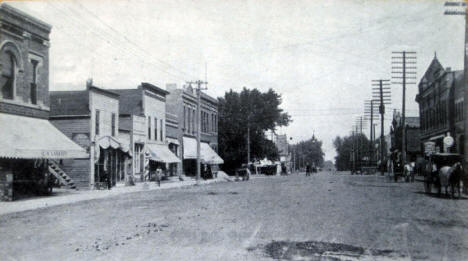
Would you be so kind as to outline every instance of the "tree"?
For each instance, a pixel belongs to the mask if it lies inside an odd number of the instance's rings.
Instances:
[[[219,130],[218,134],[219,142],[219,152],[224,161],[223,169],[227,171],[231,171],[247,161],[247,129],[250,128],[250,141],[251,159],[268,157],[270,159],[278,159],[278,153],[277,149],[273,142],[266,139],[265,132],[268,130],[274,130],[279,126],[287,126],[291,121],[291,117],[279,107],[281,104],[281,96],[271,89],[264,93],[256,89],[251,90],[244,87],[240,93],[231,90],[225,93],[224,97],[218,98],[219,123]]]
[[[316,166],[323,166],[324,158],[324,154],[322,150],[322,141],[317,140],[314,135],[310,140],[302,141],[296,144],[291,146],[291,151],[296,155],[294,158],[295,166],[300,167],[304,167],[307,163],[311,165],[313,164]]]
[[[352,162],[353,148],[354,150],[357,164],[362,163],[365,158],[370,156],[369,153],[369,149],[371,145],[367,137],[363,134],[357,134],[355,135],[342,137],[338,136],[333,140],[333,142],[337,155],[335,158],[335,165],[338,171],[351,170],[352,168]]]

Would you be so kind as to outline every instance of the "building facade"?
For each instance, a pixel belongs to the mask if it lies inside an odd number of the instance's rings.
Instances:
[[[156,178],[153,174],[159,167],[165,176],[176,175],[177,171],[177,164],[182,161],[170,150],[166,137],[167,132],[166,105],[166,97],[169,92],[149,83],[142,83],[137,88],[131,89],[114,89],[111,91],[120,94],[120,129],[124,130],[129,133],[128,143],[133,155],[132,174],[134,180],[139,181],[153,180]],[[169,121],[173,124],[173,118]]]
[[[115,93],[92,85],[92,80],[88,80],[85,90],[77,91],[54,91],[50,92],[51,105],[50,120],[55,126],[89,153],[89,157],[85,159],[74,159],[62,161],[61,166],[66,171],[79,187],[102,188],[106,187],[108,180],[111,186],[125,182],[125,178],[129,168],[129,149],[127,145],[119,139],[119,95]]]
[[[422,156],[422,151],[420,139],[420,122],[419,117],[409,117],[405,117],[406,145],[405,151],[406,151],[407,158],[406,158],[408,162],[415,162],[417,158]],[[401,113],[394,110],[392,124],[390,132],[391,140],[391,145],[390,150],[394,156],[398,156],[401,161],[402,143],[402,135],[403,127]]]
[[[177,131],[172,129],[174,134],[178,135],[177,139],[181,146],[181,153],[183,160],[182,165],[182,169],[185,175],[192,176],[196,175],[197,144],[196,139],[197,130],[199,123],[201,128],[200,139],[200,150],[201,160],[204,165],[202,169],[206,171],[209,167],[214,172],[218,171],[219,165],[224,162],[217,153],[218,147],[218,103],[217,99],[211,97],[202,92],[200,96],[200,122],[197,121],[197,92],[190,86],[185,86],[178,89],[176,84],[167,84],[166,88],[169,93],[166,104],[168,113],[176,115],[179,120]]]
[[[418,85],[418,92],[416,99],[419,105],[421,128],[421,141],[422,145],[428,142],[434,142],[436,152],[440,152],[444,151],[443,142],[444,137],[448,135],[452,136],[455,142],[453,146],[447,150],[451,152],[463,153],[464,135],[464,101],[463,78],[463,71],[453,71],[449,68],[444,69],[435,56]]]
[[[0,4],[0,120],[1,124],[0,133],[0,200],[12,200],[21,193],[28,194],[31,188],[47,184],[50,175],[57,175],[57,179],[62,177],[57,173],[49,168],[56,168],[56,160],[87,157],[86,151],[74,143],[59,131],[48,121],[49,115],[49,34],[51,30],[51,26],[31,16],[5,4]]]

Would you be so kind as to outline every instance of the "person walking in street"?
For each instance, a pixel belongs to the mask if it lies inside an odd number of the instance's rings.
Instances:
[[[310,176],[311,168],[309,164],[310,163],[307,163],[306,168],[306,176]]]

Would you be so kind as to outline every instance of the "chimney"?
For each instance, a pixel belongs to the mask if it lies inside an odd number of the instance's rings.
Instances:
[[[88,78],[86,82],[86,86],[88,90],[90,87],[92,87],[93,83],[93,79],[92,78]]]

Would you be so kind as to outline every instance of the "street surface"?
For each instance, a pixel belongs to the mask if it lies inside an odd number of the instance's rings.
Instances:
[[[381,176],[352,176],[347,173],[322,172],[306,178],[304,174],[278,177],[255,177],[247,182],[230,182],[185,188],[138,192],[134,193],[0,216],[0,260],[270,260],[274,259],[293,260],[468,260],[468,198],[454,200],[424,195],[422,183],[394,183]]]

